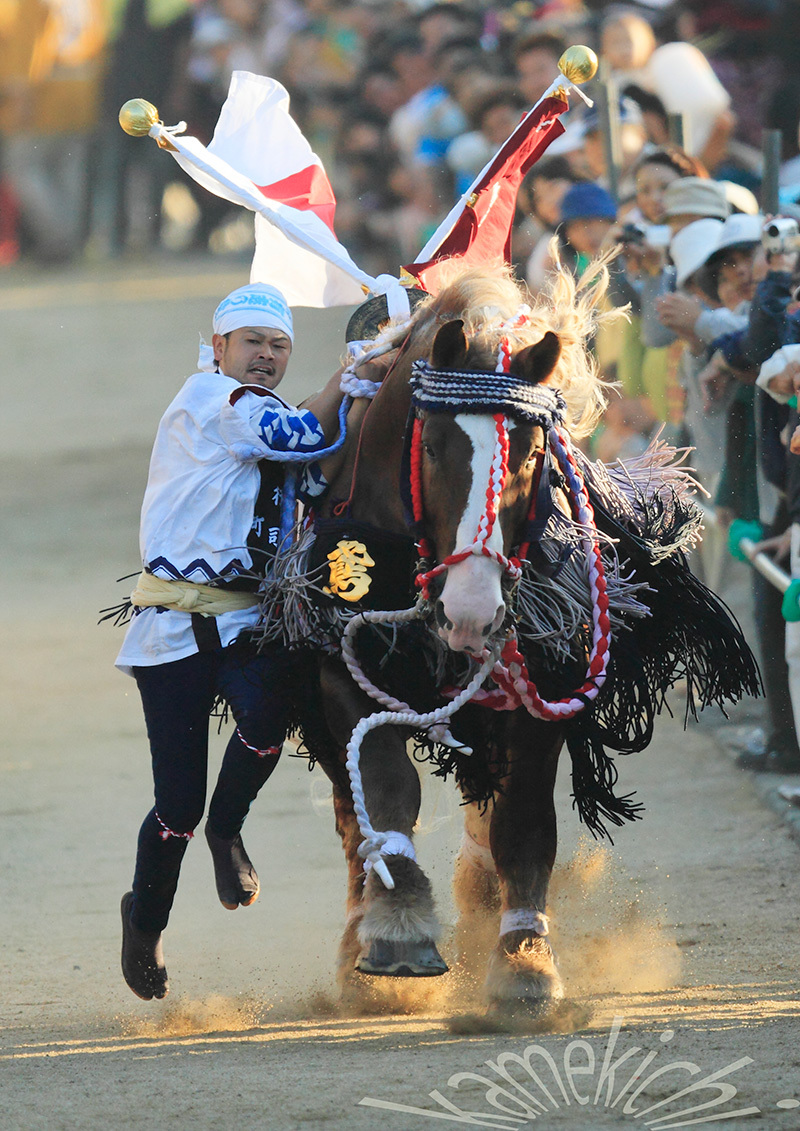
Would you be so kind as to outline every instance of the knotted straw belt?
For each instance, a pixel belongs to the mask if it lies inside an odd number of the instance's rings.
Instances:
[[[258,594],[239,591],[183,580],[167,580],[145,571],[141,573],[130,597],[131,605],[139,607],[164,607],[210,617],[251,607],[259,603]]]

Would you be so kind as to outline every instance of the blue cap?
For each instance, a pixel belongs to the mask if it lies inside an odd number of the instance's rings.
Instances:
[[[578,219],[598,218],[612,220],[616,220],[617,214],[616,204],[610,194],[598,184],[587,182],[574,184],[566,193],[562,201],[560,218],[562,222]]]

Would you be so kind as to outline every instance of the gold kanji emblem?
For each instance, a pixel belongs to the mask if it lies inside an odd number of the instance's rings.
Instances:
[[[347,601],[356,602],[363,598],[369,590],[372,580],[368,572],[369,568],[375,565],[364,544],[354,540],[341,540],[327,556],[330,565],[329,586],[325,586],[323,590],[326,594],[338,596]]]

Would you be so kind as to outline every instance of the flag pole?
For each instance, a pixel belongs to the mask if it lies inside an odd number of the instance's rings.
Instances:
[[[178,136],[187,128],[183,121],[174,126],[166,126],[160,121],[157,108],[143,98],[136,98],[125,103],[119,111],[119,122],[122,129],[132,137],[151,136],[162,149],[169,151],[184,170],[206,188],[211,184],[225,191],[217,194],[263,217],[291,241],[349,275],[367,294],[386,295],[391,317],[407,317],[410,309],[406,290],[397,278],[386,274],[376,278],[361,270],[352,259],[344,246],[336,242],[334,246],[328,246],[293,221],[291,214],[294,210],[277,201],[270,201],[261,194],[249,179],[211,152],[195,138]],[[200,179],[192,173],[192,168],[201,174]]]
[[[592,101],[579,89],[579,85],[591,80],[597,71],[598,59],[591,49],[582,45],[574,45],[566,50],[558,61],[559,73],[541,97],[525,115],[510,136],[486,164],[437,228],[424,247],[415,258],[415,263],[424,263],[434,258],[440,246],[451,232],[458,219],[470,204],[476,188],[491,169],[501,151],[519,135],[524,134],[528,120],[547,99],[559,95],[565,96],[569,90],[573,90],[591,107]]]

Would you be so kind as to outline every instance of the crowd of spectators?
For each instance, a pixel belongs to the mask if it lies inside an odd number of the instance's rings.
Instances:
[[[618,189],[622,205],[634,195],[633,169],[645,150],[669,140],[668,115],[684,114],[686,150],[713,175],[758,191],[762,127],[784,128],[787,173],[799,180],[796,133],[800,99],[791,35],[796,6],[788,0],[615,4],[552,0],[546,3],[494,0],[101,0],[3,0],[0,17],[0,263],[11,263],[20,255],[45,263],[62,262],[86,253],[99,258],[166,245],[201,250],[230,216],[221,203],[197,191],[179,234],[165,189],[174,172],[152,149],[123,137],[116,122],[120,105],[130,97],[147,97],[167,122],[186,120],[189,133],[209,141],[234,68],[270,75],[282,82],[291,95],[292,112],[325,165],[338,198],[337,234],[367,270],[394,270],[418,251],[437,222],[556,75],[558,58],[568,43],[585,42],[599,50],[606,72],[622,92]],[[524,267],[534,241],[560,220],[550,198],[545,219],[536,194],[556,195],[565,180],[594,180],[608,188],[601,120],[577,104],[560,147],[559,177],[542,175],[521,194],[516,249],[519,267]]]
[[[789,233],[764,243],[761,191],[763,129],[782,130],[781,214],[799,217],[800,8],[789,0],[685,0],[613,4],[576,0],[448,0],[116,0],[106,8],[97,0],[7,0],[0,8],[0,265],[28,257],[42,264],[124,255],[166,246],[184,252],[233,248],[242,217],[186,179],[174,184],[176,168],[154,148],[124,136],[116,122],[123,101],[141,95],[157,105],[164,122],[187,121],[189,133],[209,141],[235,68],[273,76],[290,91],[292,113],[325,165],[337,196],[336,234],[359,264],[375,275],[413,261],[441,219],[555,77],[564,46],[581,41],[597,49],[601,76],[586,92],[596,97],[601,79],[618,112],[619,131],[613,168],[602,114],[575,99],[566,130],[529,174],[520,190],[513,244],[516,270],[536,290],[553,267],[555,254],[578,275],[597,253],[621,244],[613,269],[613,299],[629,306],[629,318],[604,329],[594,344],[602,374],[619,388],[591,445],[604,460],[640,454],[660,427],[669,440],[694,444],[696,469],[723,526],[735,518],[759,522],[765,536],[784,536],[791,517],[800,531],[800,478],[788,447],[793,381],[800,382],[797,250]],[[789,689],[800,721],[800,640],[792,636],[783,662],[780,595],[754,574],[754,599],[769,716],[761,744],[741,757],[753,769],[800,770]],[[715,582],[711,538],[700,564]],[[800,534],[796,535],[795,566],[800,571]],[[763,364],[773,377],[756,379]]]

